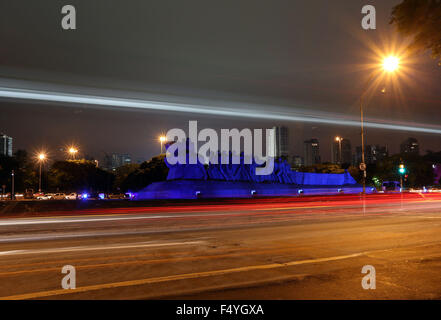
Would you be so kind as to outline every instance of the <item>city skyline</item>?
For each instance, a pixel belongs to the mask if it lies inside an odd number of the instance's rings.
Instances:
[[[342,149],[343,159],[342,164],[349,164],[357,166],[361,162],[361,158],[360,154],[361,146],[356,144],[351,143],[350,139],[337,136],[326,139],[321,145],[321,151],[319,151],[320,163],[339,163],[338,156],[338,143],[335,138],[342,138]],[[300,156],[304,166],[305,164],[305,142],[316,139],[320,144],[320,140],[314,137],[301,141],[292,138],[291,131],[288,126],[274,126],[275,134],[274,139],[275,153],[276,157],[285,156],[292,165],[294,162],[294,157]],[[88,151],[80,147],[81,152],[79,158],[88,159],[94,159],[99,161],[100,167],[107,168],[116,168],[115,163],[140,163],[160,154],[160,152],[154,153],[150,157],[146,156],[133,156],[133,153],[124,150],[120,152],[105,151],[101,149],[101,154],[96,155],[93,149]],[[417,153],[424,155],[428,151],[436,152],[441,150],[441,149],[421,149],[419,140],[415,139],[413,135],[396,144],[383,144],[367,143],[365,153],[367,158],[365,163],[373,163],[372,157],[376,159],[375,155],[370,155],[372,147],[378,150],[386,149],[386,151],[378,151],[389,155],[409,152],[404,150],[406,143],[416,143]],[[70,159],[68,151],[69,145],[65,144],[57,146],[47,146],[44,148],[38,148],[38,152],[42,151],[51,153],[51,161]],[[32,151],[25,148],[16,147],[12,142],[13,138],[2,133],[0,146],[6,149],[5,137],[10,139],[9,148],[11,155],[18,150],[24,150],[28,152],[35,153],[36,148]],[[154,138],[150,148],[159,150],[157,139]],[[129,160],[117,161],[115,157],[126,158]],[[297,149],[292,146],[301,143],[302,148]],[[81,143],[70,144],[76,147],[81,146]],[[326,154],[330,149],[330,155]],[[383,154],[379,159],[384,158]]]

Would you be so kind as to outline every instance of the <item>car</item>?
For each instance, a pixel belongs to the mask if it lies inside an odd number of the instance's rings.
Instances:
[[[84,193],[79,194],[79,198],[82,200],[100,200],[99,194],[95,192],[82,192]]]
[[[382,185],[382,191],[389,192],[400,191],[400,182],[396,181],[384,181]]]
[[[78,197],[76,193],[69,193],[71,194],[66,194],[65,197],[66,200],[76,200],[77,198]]]
[[[24,194],[20,193],[16,193],[15,195],[15,199],[18,200],[23,200],[24,198]]]
[[[33,189],[26,189],[24,195],[24,199],[34,199],[34,193]]]
[[[51,197],[48,193],[47,195],[43,194],[39,194],[36,198],[38,200],[50,200],[51,198]]]
[[[56,194],[52,194],[51,197],[52,200],[64,200],[66,196],[64,193],[54,193]]]
[[[0,199],[5,200],[10,200],[11,196],[11,195],[10,193],[6,193],[4,194],[0,194]]]
[[[108,199],[124,199],[126,198],[125,194],[109,194],[108,197]]]

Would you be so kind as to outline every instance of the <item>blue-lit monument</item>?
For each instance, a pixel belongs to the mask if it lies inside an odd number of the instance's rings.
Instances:
[[[259,196],[297,196],[301,194],[323,194],[356,193],[362,192],[362,188],[346,170],[341,174],[309,173],[292,171],[286,160],[278,159],[274,160],[274,169],[270,175],[257,175],[256,170],[259,166],[252,157],[251,161],[245,161],[245,155],[222,154],[218,152],[216,161],[210,161],[206,164],[203,164],[192,149],[187,140],[186,145],[187,151],[182,160],[172,164],[165,158],[166,165],[169,169],[167,180],[153,183],[138,193],[136,199],[140,200],[153,199],[184,199],[207,198],[249,198]],[[191,165],[189,160],[192,155],[197,162]],[[229,158],[228,165],[221,159]],[[373,192],[370,188],[367,192]]]

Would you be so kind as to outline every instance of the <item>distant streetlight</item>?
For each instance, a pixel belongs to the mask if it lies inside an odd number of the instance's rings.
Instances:
[[[14,170],[12,170],[11,175],[11,200],[15,200],[15,174]]]
[[[41,193],[41,188],[42,172],[42,165],[43,163],[46,159],[46,155],[44,153],[40,153],[37,158],[38,158],[39,166],[39,193]]]
[[[372,79],[373,79],[374,73],[372,73],[369,78],[363,90],[362,94],[360,98],[360,109],[361,131],[361,144],[362,142],[361,148],[362,148],[361,152],[362,160],[361,158],[360,168],[363,172],[363,194],[365,194],[366,177],[367,177],[365,160],[364,147],[364,130],[363,107],[363,99],[367,91],[369,85]],[[382,69],[387,72],[392,73],[399,69],[400,63],[400,58],[396,56],[391,55],[384,58],[382,64]],[[381,90],[384,94],[385,89]]]
[[[339,153],[338,160],[340,165],[342,162],[342,154],[341,141],[344,139],[340,137],[338,135],[335,139],[339,144]]]
[[[69,155],[71,156],[74,161],[77,153],[78,153],[78,149],[74,147],[70,147],[68,150]]]
[[[161,147],[161,155],[163,152],[163,145],[166,140],[167,140],[165,136],[160,136],[159,139]]]

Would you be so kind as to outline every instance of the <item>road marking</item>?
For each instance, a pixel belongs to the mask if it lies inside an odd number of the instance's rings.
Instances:
[[[292,248],[282,247],[279,249],[274,249],[247,251],[243,251],[242,249],[238,249],[231,253],[194,256],[167,258],[163,258],[116,262],[102,263],[76,266],[76,270],[103,268],[111,266],[113,267],[125,265],[136,265],[155,264],[185,261],[195,261],[226,258],[239,256],[243,256],[245,254],[254,256],[269,253],[285,253],[287,252],[292,253],[294,249]],[[23,274],[60,270],[60,267],[50,267],[46,268],[15,271],[0,272],[0,277],[6,276],[13,276]],[[60,262],[60,264],[66,264],[65,260],[64,262]],[[186,254],[191,254],[191,252],[187,252]],[[69,260],[70,265],[72,261],[73,260]]]
[[[170,242],[166,243],[148,242],[142,242],[124,245],[114,245],[92,246],[66,247],[58,248],[36,249],[10,250],[12,251],[0,251],[0,256],[15,255],[35,254],[46,253],[72,252],[85,251],[105,250],[122,249],[132,248],[149,247],[173,246],[180,245],[189,245],[205,243],[205,241],[188,241],[186,242]]]
[[[262,265],[258,265],[226,269],[202,272],[182,274],[167,276],[134,280],[93,285],[68,290],[64,289],[53,290],[24,294],[0,297],[1,300],[19,300],[41,298],[53,296],[84,292],[123,287],[151,284],[172,281],[183,280],[204,277],[216,276],[234,273],[270,269],[287,267],[299,265],[325,262],[342,260],[361,256],[367,254],[363,252],[362,253],[322,258],[293,261],[285,263],[278,263]]]
[[[109,258],[108,256],[96,256],[89,258],[81,258],[69,259],[70,264],[85,262],[90,262],[106,260],[122,260],[153,257],[164,259],[173,259],[169,256],[172,256],[177,259],[190,256],[196,252],[193,250],[191,251],[172,251],[163,253],[158,257],[158,252],[154,251],[149,253],[130,255],[115,255]],[[248,254],[261,253],[277,252],[281,251],[292,252],[298,247],[283,245],[279,245],[275,246],[259,246],[259,248],[253,247],[240,248],[228,248],[225,253],[220,252],[217,254],[208,255],[215,258],[221,255],[230,254],[243,255],[244,253]],[[9,264],[0,265],[0,269],[20,268],[37,266],[48,265],[65,265],[67,260],[63,259],[64,260],[55,260],[31,263]],[[45,270],[43,269],[25,270],[24,271]],[[208,238],[196,238],[199,239],[210,239]],[[1,274],[5,274],[8,272],[2,272]],[[47,270],[52,268],[46,267]],[[82,265],[86,267],[90,265]],[[176,257],[177,253],[180,256]],[[194,257],[201,257],[199,256],[191,256]]]

